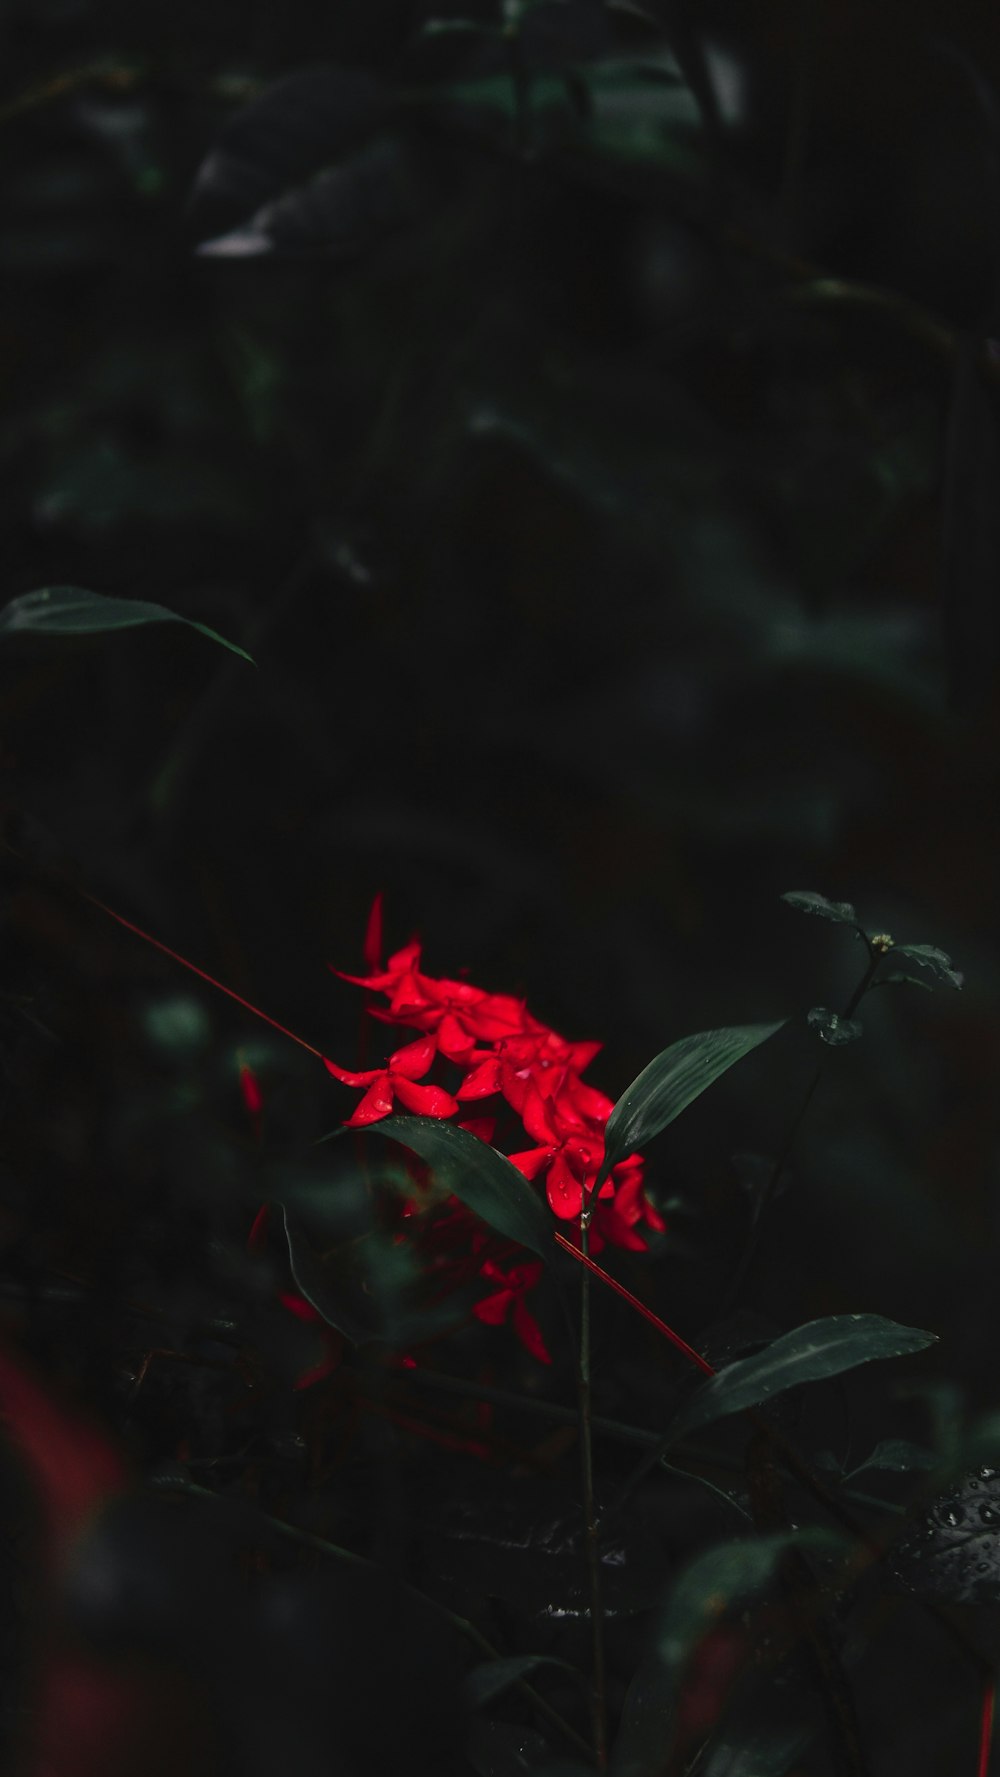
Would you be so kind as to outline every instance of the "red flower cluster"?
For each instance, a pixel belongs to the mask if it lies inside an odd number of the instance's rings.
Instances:
[[[365,978],[333,971],[387,1001],[370,1012],[380,1022],[421,1033],[392,1052],[382,1067],[351,1072],[326,1059],[327,1069],[341,1082],[364,1092],[347,1125],[361,1128],[383,1119],[397,1106],[414,1114],[448,1119],[481,1104],[509,1122],[508,1158],[528,1180],[543,1183],[548,1203],[558,1219],[578,1224],[585,1200],[592,1194],[604,1155],[604,1127],[613,1108],[612,1101],[581,1078],[601,1047],[597,1042],[570,1042],[533,1015],[515,996],[491,993],[463,981],[429,976],[420,969],[421,945],[413,940]],[[642,1157],[635,1154],[617,1165],[603,1184],[594,1205],[589,1239],[592,1252],[607,1244],[645,1251],[642,1224],[660,1231],[666,1226],[643,1192]],[[524,1293],[537,1282],[541,1267],[530,1261],[501,1269],[493,1253],[481,1258],[480,1274],[493,1291],[475,1310],[482,1320],[496,1324],[510,1316],[523,1342],[541,1357],[540,1337],[524,1304]],[[462,1126],[492,1141],[495,1123],[465,1119]],[[436,1068],[439,1083],[426,1078]]]

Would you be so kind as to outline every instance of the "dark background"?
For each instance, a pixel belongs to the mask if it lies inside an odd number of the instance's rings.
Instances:
[[[654,1196],[679,1203],[668,1244],[634,1275],[692,1337],[722,1313],[749,1219],[733,1150],[776,1154],[822,1048],[802,1016],[812,1004],[844,1005],[865,961],[850,932],[796,915],[778,896],[805,887],[854,902],[867,929],[943,946],[967,976],[963,993],[896,988],[866,1002],[863,1040],[833,1054],[742,1298],[778,1330],[822,1313],[868,1308],[941,1333],[940,1371],[983,1408],[995,1395],[997,1217],[998,573],[997,307],[1000,288],[1000,30],[984,6],[541,4],[504,40],[492,6],[50,3],[7,5],[0,28],[0,452],[5,596],[66,584],[160,602],[249,648],[254,669],[179,624],[102,637],[4,636],[0,727],[7,829],[2,1017],[11,1324],[26,1350],[90,1408],[121,1422],[119,1303],[137,1281],[219,1292],[218,1227],[233,1241],[253,1194],[237,1089],[239,1055],[252,1057],[271,1108],[270,1153],[332,1127],[349,1101],[300,1056],[80,899],[88,889],[344,1063],[356,1055],[357,999],[324,965],[356,968],[371,896],[383,888],[391,941],[421,932],[430,969],[522,994],[562,1031],[606,1041],[594,1075],[612,1096],[669,1040],[703,1027],[791,1016],[790,1027],[659,1142],[649,1169]],[[54,1311],[37,1294],[55,1273],[100,1280],[100,1292]],[[172,1454],[174,1421],[131,1435],[147,1456]],[[423,30],[450,13],[484,30]]]

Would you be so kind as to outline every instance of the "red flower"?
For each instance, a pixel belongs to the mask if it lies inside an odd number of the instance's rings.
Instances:
[[[396,1098],[408,1110],[416,1114],[440,1118],[451,1117],[459,1108],[455,1099],[442,1088],[432,1085],[417,1085],[432,1065],[436,1051],[434,1041],[428,1037],[406,1045],[393,1053],[383,1068],[354,1072],[341,1069],[329,1059],[324,1059],[327,1070],[347,1086],[367,1088],[364,1096],[347,1122],[347,1127],[358,1127],[373,1123],[390,1114]]]
[[[544,1268],[541,1261],[533,1260],[511,1266],[506,1272],[495,1260],[487,1260],[480,1270],[482,1276],[498,1285],[493,1292],[475,1305],[473,1311],[476,1317],[486,1324],[498,1326],[504,1324],[510,1316],[516,1334],[529,1353],[544,1364],[552,1361],[538,1323],[524,1300],[525,1294],[539,1282]]]

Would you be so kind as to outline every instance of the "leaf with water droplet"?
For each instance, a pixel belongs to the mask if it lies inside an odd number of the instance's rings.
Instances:
[[[966,1475],[957,1487],[937,1497],[909,1533],[900,1540],[887,1558],[888,1573],[902,1590],[954,1603],[1000,1603],[1000,1471],[984,1465]]]
[[[853,904],[835,902],[814,891],[791,891],[783,894],[781,899],[798,910],[826,918],[832,921],[857,927],[859,922]]]
[[[821,1039],[830,1046],[843,1046],[858,1039],[863,1033],[863,1027],[860,1021],[843,1017],[835,1011],[825,1007],[814,1007],[807,1013],[807,1021],[810,1027],[818,1032]]]
[[[961,989],[964,979],[963,974],[953,967],[951,957],[938,947],[925,944],[894,945],[893,954],[917,963],[926,968],[941,979],[948,981],[955,989]]]

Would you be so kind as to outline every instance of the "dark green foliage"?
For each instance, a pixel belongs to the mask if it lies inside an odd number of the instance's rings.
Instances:
[[[992,10],[963,1],[677,0],[388,0],[382,5],[17,0],[0,23],[0,463],[3,878],[0,884],[0,1484],[0,1766],[38,1777],[30,1732],[46,1697],[83,1694],[87,1653],[130,1710],[138,1743],[112,1750],[54,1710],[62,1741],[115,1777],[385,1777],[578,1777],[592,1766],[590,1595],[582,1525],[575,1262],[539,1188],[473,1134],[406,1116],[320,1145],[346,1103],[321,1066],[377,1067],[391,1036],[325,965],[358,974],[371,897],[384,889],[387,954],[419,932],[429,968],[524,999],[568,1038],[604,1042],[587,1075],[614,1101],[607,1164],[645,1145],[648,1192],[669,1223],[642,1251],[603,1244],[595,1262],[689,1345],[689,1355],[591,1274],[593,1451],[612,1769],[654,1777],[975,1773],[983,1664],[995,1666],[997,1421],[1000,784],[997,397],[1000,37]],[[516,1281],[531,1259],[546,1366],[515,1333]],[[105,903],[234,990],[240,1005],[106,917]],[[510,1247],[491,1279],[467,1264],[480,1238]],[[838,1524],[853,1554],[845,1566],[810,1538]],[[34,1467],[16,1398],[45,1449]],[[721,1366],[704,1384],[690,1350]]]
[[[700,1425],[762,1403],[800,1384],[822,1380],[869,1362],[919,1352],[935,1342],[936,1334],[901,1326],[872,1313],[829,1317],[794,1329],[754,1355],[732,1363],[707,1382],[685,1406],[671,1427],[671,1438],[676,1441]]]

